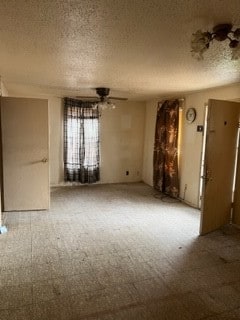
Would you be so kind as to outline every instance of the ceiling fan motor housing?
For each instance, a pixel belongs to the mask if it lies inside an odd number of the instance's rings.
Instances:
[[[96,87],[98,88],[95,88],[97,95],[99,96],[98,99],[100,99],[101,102],[109,101],[109,99],[122,100],[127,100],[127,98],[119,97],[109,97],[110,92],[110,88],[100,87]],[[89,99],[92,98],[96,99],[96,97],[88,96],[77,96],[77,98]]]
[[[109,95],[110,91],[110,90],[109,88],[99,87],[97,88],[96,89],[97,94],[101,97],[105,97]]]

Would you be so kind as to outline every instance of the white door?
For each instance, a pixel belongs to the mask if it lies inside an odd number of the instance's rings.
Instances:
[[[232,203],[232,196],[234,169],[239,117],[239,103],[226,101],[213,100],[209,100],[208,111],[206,145],[204,168],[204,175],[202,207],[201,218],[200,234],[204,234],[213,231],[230,222]]]
[[[21,98],[1,97],[1,104],[2,143],[3,169],[3,203],[5,211],[24,210],[40,210],[49,208],[50,191],[49,180],[49,139],[48,116],[48,100],[38,99]]]

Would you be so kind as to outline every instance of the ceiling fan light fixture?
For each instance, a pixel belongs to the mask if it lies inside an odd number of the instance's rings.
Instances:
[[[235,29],[237,30],[232,30],[233,27],[232,24],[220,24],[215,26],[211,32],[207,31],[206,33],[201,30],[197,30],[192,36],[191,43],[191,50],[192,56],[198,60],[203,60],[203,55],[206,50],[210,48],[210,44],[213,40],[222,41],[229,40],[229,46],[232,51],[232,60],[237,60],[240,56],[240,28]]]
[[[100,97],[100,101],[95,103],[93,106],[96,110],[97,107],[100,111],[108,109],[114,109],[116,108],[115,104],[110,101],[108,97],[109,93],[110,93],[110,89],[108,88],[102,87],[98,87],[97,89],[96,87],[96,92]]]
[[[100,111],[108,109],[115,109],[116,107],[116,105],[110,101],[108,100],[104,101],[100,101],[93,104],[93,108],[96,109],[98,108]]]

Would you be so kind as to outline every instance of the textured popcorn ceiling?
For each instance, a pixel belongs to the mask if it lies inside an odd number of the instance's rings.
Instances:
[[[136,99],[146,99],[163,95],[170,95],[233,83],[240,81],[240,61],[231,61],[231,55],[226,42],[214,43],[205,55],[205,60],[201,62],[195,61],[190,55],[190,44],[191,34],[199,29],[208,29],[219,23],[232,22],[235,26],[240,26],[240,0],[131,0],[81,0],[75,1],[67,0],[2,0],[0,14],[0,73],[8,88],[16,88],[20,85],[30,85],[40,92],[59,94],[70,94],[87,95],[95,93],[92,89],[98,86],[107,86],[112,88],[111,94]]]

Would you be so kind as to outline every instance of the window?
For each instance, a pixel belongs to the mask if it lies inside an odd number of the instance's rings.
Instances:
[[[90,102],[85,102],[73,99],[66,98],[64,108],[64,163],[65,181],[77,181],[83,183],[92,183],[98,181],[100,176],[99,171],[99,113],[97,109],[93,109]]]

